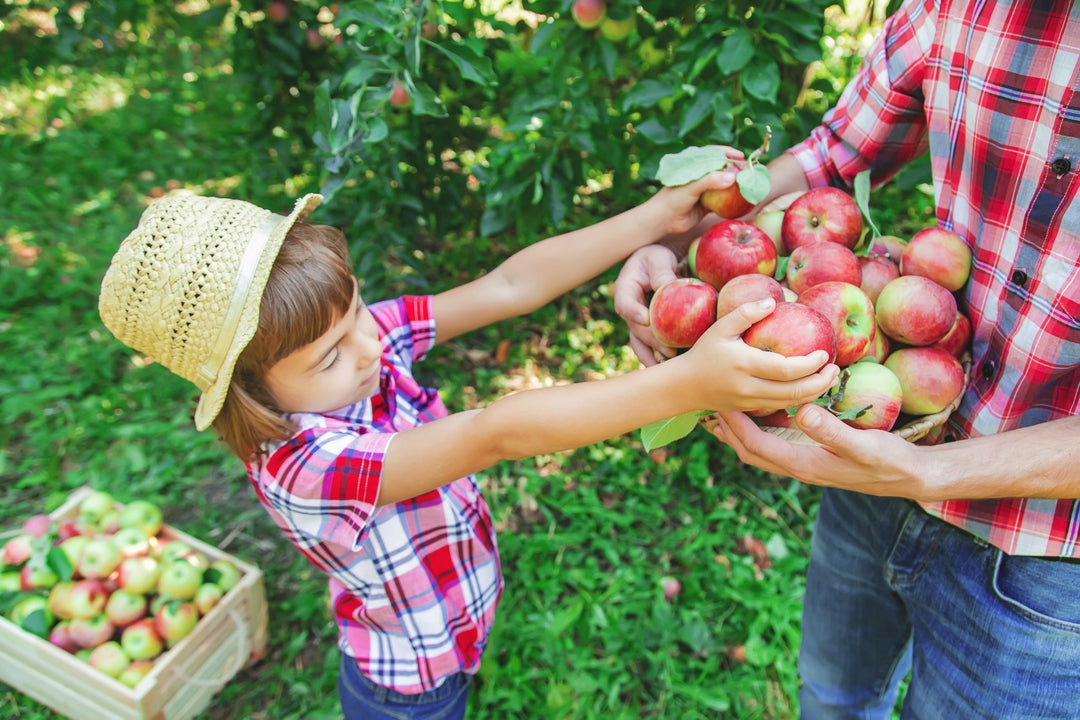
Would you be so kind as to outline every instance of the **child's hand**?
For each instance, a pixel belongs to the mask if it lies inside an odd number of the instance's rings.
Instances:
[[[701,178],[685,185],[661,188],[654,196],[647,201],[646,205],[654,206],[666,216],[667,227],[662,229],[661,235],[677,235],[692,230],[711,213],[699,203],[700,196],[706,191],[711,189],[718,190],[727,188],[735,182],[736,169],[730,165],[725,169],[709,173]],[[719,221],[717,217],[713,215],[714,220]]]
[[[819,350],[806,356],[789,357],[751,347],[742,341],[741,334],[754,323],[768,315],[775,306],[775,301],[767,300],[743,305],[717,321],[684,356],[677,357],[673,362],[686,361],[693,379],[693,391],[698,393],[700,409],[728,411],[778,410],[802,405],[813,401],[835,384],[840,370],[835,364],[827,364],[827,353]]]
[[[655,289],[676,278],[677,261],[672,250],[661,244],[652,244],[639,249],[625,263],[613,285],[614,309],[626,321],[630,334],[630,346],[644,366],[651,366],[658,362],[657,354],[670,358],[676,354],[674,349],[663,347],[651,331],[649,313],[649,297]]]

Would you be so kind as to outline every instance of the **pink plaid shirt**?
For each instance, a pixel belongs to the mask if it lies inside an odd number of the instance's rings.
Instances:
[[[246,469],[256,493],[273,520],[308,559],[329,576],[330,591],[342,652],[356,659],[362,672],[377,684],[413,695],[437,687],[449,674],[476,673],[503,586],[492,518],[474,477],[469,476],[407,501],[377,508],[383,458],[396,433],[448,415],[437,391],[419,386],[410,369],[433,345],[436,331],[431,315],[431,297],[405,297],[371,306],[383,344],[380,392],[370,399],[329,414],[295,414],[300,430],[289,440],[272,446]]]
[[[963,236],[975,253],[971,280],[962,291],[962,307],[968,311],[974,327],[972,382],[950,424],[955,437],[982,436],[1080,414],[1080,203],[1076,199],[1080,173],[1080,8],[1073,1],[991,2],[984,0],[906,0],[870,49],[863,68],[811,137],[791,150],[813,185],[849,185],[860,171],[871,169],[874,185],[884,181],[914,157],[929,149],[939,224]],[[1080,557],[1080,500],[1011,498],[998,500],[959,500],[925,504],[926,510],[1013,554]]]

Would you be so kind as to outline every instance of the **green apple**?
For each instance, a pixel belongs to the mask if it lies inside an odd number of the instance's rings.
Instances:
[[[120,511],[119,522],[121,528],[128,528],[135,527],[141,529],[147,537],[153,537],[160,531],[164,523],[162,510],[154,504],[145,500],[136,500],[129,503]]]
[[[182,600],[189,600],[193,598],[202,582],[202,571],[190,563],[184,560],[175,560],[165,564],[160,573],[157,585],[158,592],[162,595],[170,598]]]

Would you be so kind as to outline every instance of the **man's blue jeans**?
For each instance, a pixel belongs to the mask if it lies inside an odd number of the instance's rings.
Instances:
[[[345,720],[462,720],[466,714],[471,675],[461,673],[448,677],[439,687],[417,695],[405,695],[388,688],[377,685],[361,673],[355,660],[343,654],[338,680],[339,696]]]
[[[799,663],[803,683],[800,698],[802,720],[888,719],[895,704],[900,680],[910,671],[911,677],[901,715],[904,720],[967,720],[1080,719],[1080,565],[1069,561],[1010,556],[929,515],[910,501],[825,489],[815,529],[808,572]]]

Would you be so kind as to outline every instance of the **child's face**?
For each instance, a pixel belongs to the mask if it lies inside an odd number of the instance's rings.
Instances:
[[[271,368],[266,378],[268,388],[281,410],[286,413],[311,412],[329,412],[359,402],[372,396],[378,389],[382,346],[373,316],[357,294],[345,315],[323,335],[279,361]]]

